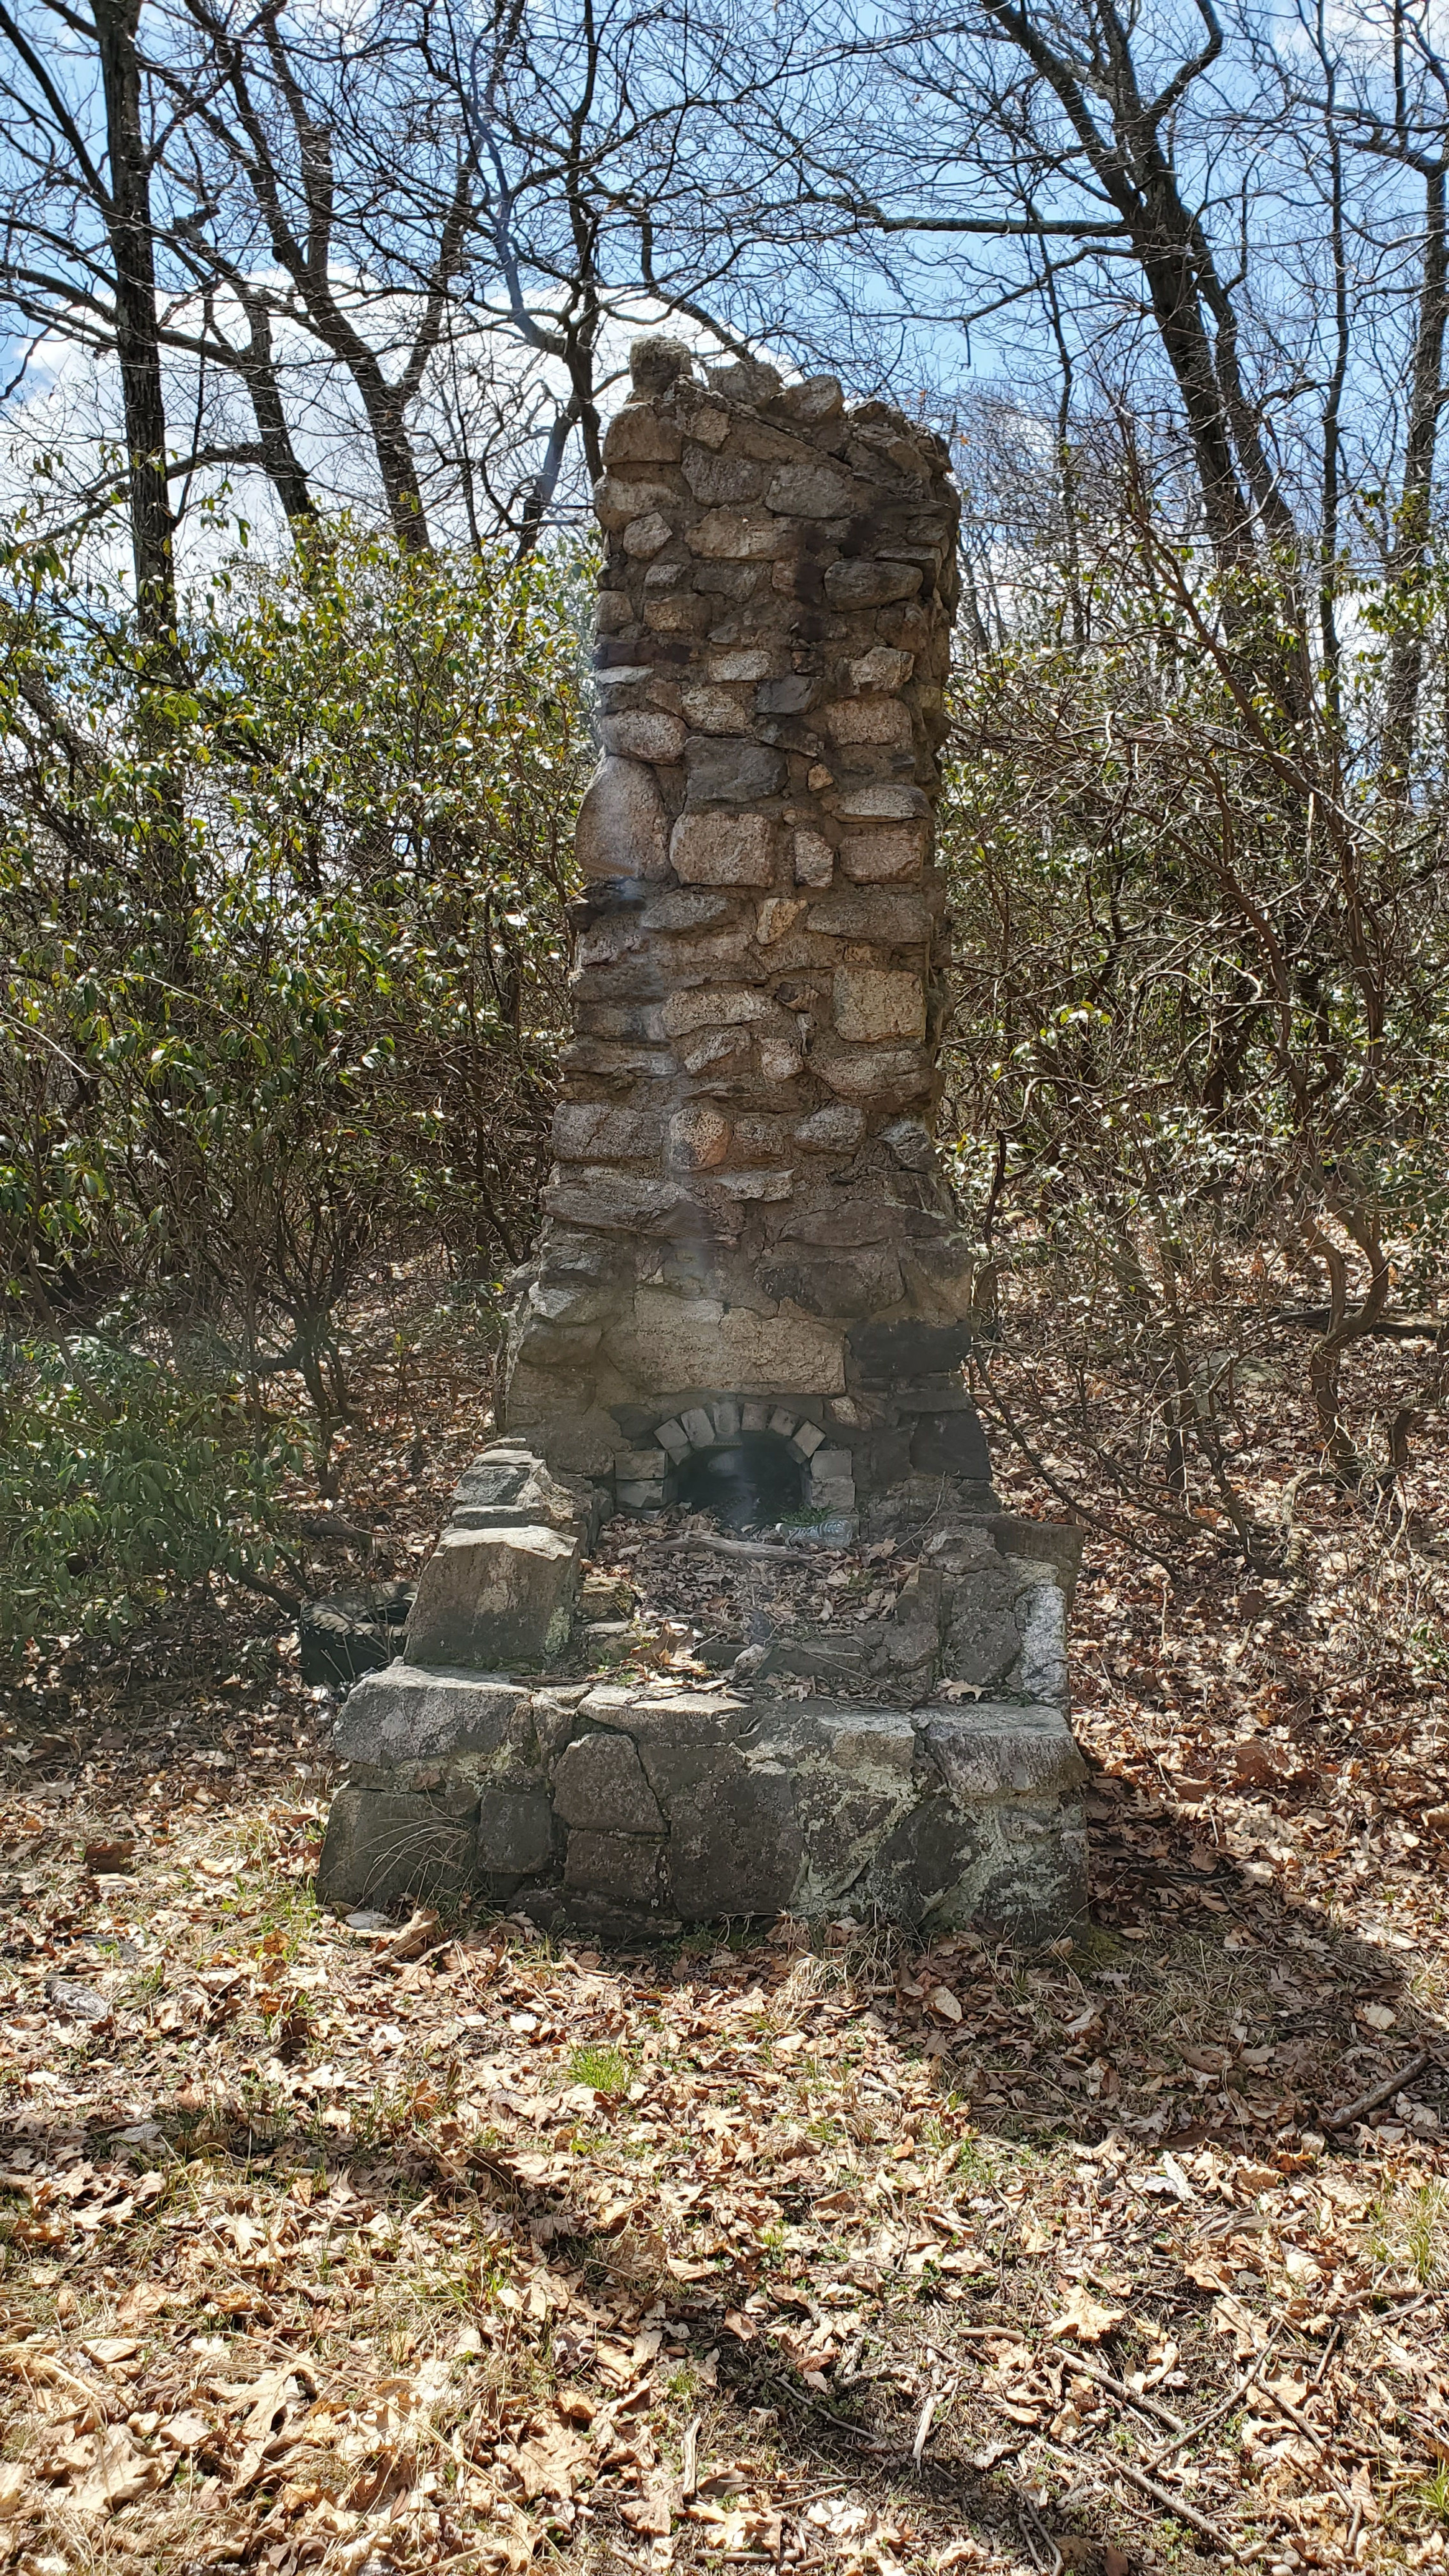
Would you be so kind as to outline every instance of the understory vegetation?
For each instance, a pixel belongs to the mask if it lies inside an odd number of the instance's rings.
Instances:
[[[586,567],[567,551],[516,568],[500,554],[421,565],[343,523],[270,567],[233,552],[195,604],[182,649],[159,660],[106,590],[20,531],[11,546],[3,671],[7,816],[0,865],[6,956],[0,1000],[0,1210],[10,1291],[0,1433],[7,1474],[0,1537],[10,1634],[123,1618],[164,1585],[275,1569],[268,1528],[279,1460],[305,1437],[320,1493],[331,1493],[333,1446],[351,1407],[346,1334],[360,1291],[420,1255],[444,1266],[457,1295],[487,1299],[527,1244],[545,1159],[563,1007],[570,820],[590,759],[579,644]],[[230,1551],[198,1547],[198,1439],[235,1471]],[[59,1407],[92,1432],[84,1453],[103,1478],[44,1498]],[[108,1371],[117,1393],[115,1455],[108,1458],[102,1389]]]

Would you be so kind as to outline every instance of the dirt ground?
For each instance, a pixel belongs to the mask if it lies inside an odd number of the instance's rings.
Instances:
[[[1119,2576],[1231,2558],[1269,2570],[1430,2565],[1449,2539],[1448,1675],[1433,1564],[1417,1540],[1324,1493],[1293,1575],[1248,1578],[1213,1542],[1170,1563],[1091,1531],[1074,1624],[1076,1726],[1092,1766],[1093,1926],[1079,1941],[1032,1957],[958,1937],[928,1951],[868,1923],[714,1930],[644,1956],[603,1955],[483,1918],[352,1927],[317,1911],[310,1884],[328,1799],[330,1701],[301,1685],[286,1624],[263,1602],[191,1603],[117,1650],[80,1640],[27,1667],[0,1701],[0,2561],[37,2576],[103,2568],[387,2571],[767,2567],[883,2576],[971,2567]],[[301,1513],[318,1587],[417,1563],[483,1420],[465,1372],[421,1453],[394,1423],[354,1437],[337,1505]],[[656,1532],[613,1523],[598,1563],[629,1575],[644,1611],[620,1653],[664,1690],[689,1677],[696,1635],[761,1606],[757,1572],[664,1593]],[[905,1566],[837,1552],[833,1602],[864,1611]],[[1013,1508],[1057,1507],[1002,1464]]]

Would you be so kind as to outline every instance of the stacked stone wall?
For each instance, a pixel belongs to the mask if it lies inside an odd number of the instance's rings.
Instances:
[[[535,1437],[556,1464],[598,1473],[620,1463],[690,1401],[796,1396],[875,1487],[909,1469],[911,1426],[855,1362],[852,1339],[866,1323],[922,1324],[957,1340],[896,1372],[960,1407],[953,1373],[971,1293],[930,1141],[949,938],[931,844],[956,577],[957,500],[942,442],[879,402],[849,410],[831,377],[783,387],[769,369],[743,365],[701,379],[677,342],[638,344],[632,395],[609,427],[595,505],[606,542],[596,649],[603,757],[579,818],[573,1022],[542,1249],[521,1286],[508,1403],[510,1428]]]

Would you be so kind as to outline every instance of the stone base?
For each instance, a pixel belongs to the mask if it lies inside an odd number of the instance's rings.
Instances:
[[[1086,1914],[1086,1849],[1079,1790],[1086,1770],[1057,1704],[1000,1700],[902,1710],[843,1700],[747,1700],[727,1690],[666,1692],[598,1684],[534,1689],[501,1675],[422,1670],[398,1663],[359,1682],[342,1712],[338,1747],[353,1767],[333,1807],[317,1883],[323,1901],[358,1904],[445,1890],[521,1910],[541,1925],[617,1937],[666,1934],[686,1923],[732,1917],[873,1915],[917,1928],[977,1927],[1037,1945],[1069,1932]]]

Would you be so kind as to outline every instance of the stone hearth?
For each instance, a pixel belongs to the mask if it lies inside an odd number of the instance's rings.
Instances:
[[[701,378],[677,342],[637,344],[631,396],[609,429],[596,505],[608,548],[597,613],[603,759],[578,818],[573,1020],[540,1245],[513,1283],[504,1436],[470,1468],[413,1603],[404,1658],[354,1686],[338,1723],[346,1780],[335,1800],[318,1884],[326,1898],[376,1903],[451,1889],[607,1935],[733,1914],[870,1912],[943,1928],[975,1921],[1040,1941],[1078,1920],[1085,1903],[1079,1760],[1066,1720],[1066,1627],[1080,1534],[1000,1513],[966,1377],[974,1282],[932,1143],[949,940],[931,849],[955,577],[957,501],[940,441],[881,403],[848,410],[832,378],[785,387],[769,368],[737,364]],[[578,1674],[579,1579],[604,1517],[670,1515],[676,1506],[734,1528],[771,1522],[801,1550],[894,1546],[913,1570],[883,1607],[758,1640],[717,1685]]]

